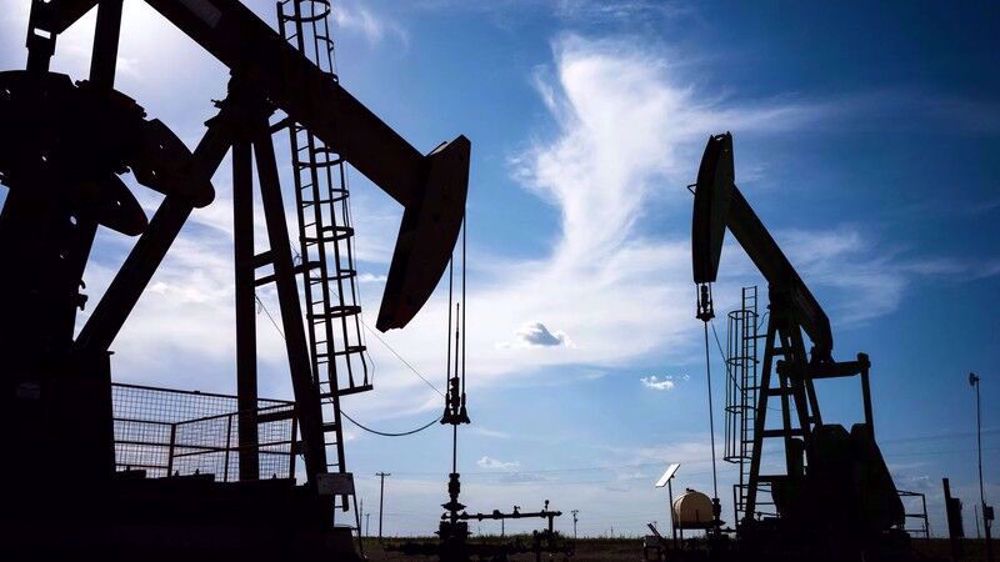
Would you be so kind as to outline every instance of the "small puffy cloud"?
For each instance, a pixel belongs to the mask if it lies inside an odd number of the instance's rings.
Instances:
[[[551,332],[542,322],[536,322],[523,326],[517,333],[517,338],[520,343],[530,346],[551,347],[566,345],[568,340],[565,333],[561,332]]]
[[[513,471],[520,467],[520,463],[517,461],[505,462],[488,456],[484,456],[477,461],[477,465],[481,468],[489,470]]]
[[[654,375],[650,376],[640,378],[640,382],[647,388],[658,391],[667,391],[675,389],[677,379],[684,380],[689,380],[687,375],[680,377],[665,376],[661,378]]]

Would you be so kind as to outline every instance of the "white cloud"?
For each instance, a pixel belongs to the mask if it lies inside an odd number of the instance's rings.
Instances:
[[[492,438],[503,439],[508,439],[512,436],[507,432],[491,429],[477,425],[473,425],[469,427],[469,431],[478,435]]]
[[[626,24],[647,23],[672,18],[693,12],[691,7],[661,0],[617,0],[613,1],[601,0],[559,0],[555,5],[555,15],[570,22],[594,22],[606,25],[610,22],[618,22]]]
[[[377,15],[366,7],[357,5],[349,6],[343,3],[337,3],[330,6],[331,16],[335,24],[342,29],[362,33],[371,45],[380,44],[388,36],[392,36],[402,43],[405,48],[409,43],[409,36],[405,29],[397,23]]]
[[[514,471],[521,466],[518,461],[506,462],[487,456],[482,456],[476,463],[479,467],[487,470]]]
[[[668,54],[633,42],[589,39],[568,34],[553,43],[553,66],[535,73],[535,85],[556,129],[511,157],[512,176],[560,213],[559,229],[549,253],[526,260],[500,257],[487,260],[470,245],[470,265],[479,279],[470,285],[468,343],[472,389],[553,366],[574,365],[599,373],[652,353],[666,353],[672,360],[685,361],[695,347],[698,327],[690,314],[693,303],[688,239],[657,234],[645,224],[655,211],[658,223],[685,225],[689,219],[690,197],[682,187],[693,179],[705,137],[728,128],[738,133],[793,130],[822,117],[827,110],[820,105],[784,101],[737,104],[696,90],[677,70]],[[185,229],[115,346],[117,362],[144,374],[176,372],[180,359],[195,365],[202,357],[225,369],[202,384],[232,387],[233,330],[231,252],[231,208],[226,167],[215,177],[220,199],[191,217],[201,230]],[[900,302],[907,272],[898,268],[888,273],[868,240],[849,228],[829,231],[799,231],[776,234],[808,281],[850,292],[842,318],[857,318],[894,309]],[[382,282],[401,210],[358,179],[352,198],[358,238],[358,258],[368,270],[360,279],[368,287]],[[359,400],[356,410],[366,419],[401,415],[440,407],[440,398],[373,340],[368,340],[378,366],[378,400]],[[407,330],[382,336],[421,373],[443,371],[447,306],[440,290]],[[261,354],[275,367],[284,361],[283,344],[264,316],[260,317]],[[357,10],[341,8],[337,21],[380,37],[378,18],[364,18]],[[366,289],[364,302],[367,325],[373,325],[380,294]],[[717,307],[731,304],[740,284],[717,288]],[[515,334],[523,345],[496,345]],[[273,313],[278,310],[271,294],[262,295]],[[256,235],[260,249],[268,246],[260,229]],[[111,274],[92,267],[87,276]]]
[[[387,279],[387,275],[378,275],[367,272],[364,272],[359,274],[357,278],[359,283],[385,283]]]
[[[593,369],[620,366],[655,350],[667,350],[672,357],[686,357],[693,345],[688,240],[646,235],[638,226],[654,201],[667,216],[686,222],[691,198],[681,189],[694,173],[701,144],[709,133],[727,128],[771,130],[794,127],[816,117],[819,110],[800,104],[736,106],[718,101],[706,101],[674,75],[664,55],[630,44],[565,36],[554,44],[555,63],[550,71],[536,73],[536,85],[558,128],[553,138],[533,144],[511,158],[512,173],[531,191],[561,211],[559,232],[550,254],[529,260],[491,259],[488,265],[472,252],[469,261],[480,281],[469,286],[467,344],[475,386],[548,366],[573,364]],[[156,279],[158,291],[143,298],[157,308],[139,308],[122,335],[120,359],[130,354],[135,370],[167,348],[221,361],[232,358],[231,212],[227,186],[219,185],[220,200],[193,215],[192,221],[211,228],[212,234],[187,232],[181,238],[191,243],[174,248]],[[440,399],[380,345],[368,340],[378,368],[378,400],[359,401],[356,412],[367,419],[438,408]],[[420,372],[431,373],[442,369],[447,305],[440,290],[407,330],[382,336]],[[374,265],[387,263],[392,241],[383,234],[395,231],[400,209],[384,198],[370,197],[364,183],[354,198],[360,259]],[[193,322],[188,308],[176,306],[183,287],[199,287],[183,298],[212,297]],[[276,365],[283,359],[283,344],[262,316],[261,333]],[[365,291],[366,322],[372,326],[380,295]],[[378,283],[383,272],[373,268],[361,281]],[[496,345],[511,338],[516,333],[521,345]],[[228,183],[228,170],[222,169],[216,181]],[[344,26],[362,21],[341,14]],[[172,326],[169,334],[157,333],[163,326]],[[273,297],[267,301],[273,312],[277,310]]]
[[[535,322],[524,325],[516,334],[519,342],[525,345],[530,346],[550,347],[568,345],[568,339],[565,333],[560,331],[552,332],[542,322]]]
[[[666,391],[673,390],[675,386],[675,382],[670,378],[659,379],[655,376],[644,377],[640,379],[643,385],[647,388],[659,391]]]
[[[655,375],[643,377],[640,380],[644,387],[658,391],[666,391],[673,390],[676,385],[675,377],[669,376],[665,376],[661,378]],[[688,376],[684,375],[680,380],[688,380]]]

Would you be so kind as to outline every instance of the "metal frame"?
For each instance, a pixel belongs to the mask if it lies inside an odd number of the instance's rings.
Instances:
[[[294,401],[263,399],[253,406],[254,417],[261,424],[279,424],[284,427],[267,427],[268,440],[247,445],[239,437],[239,420],[245,418],[240,396],[119,383],[112,383],[115,431],[116,471],[145,470],[152,477],[166,477],[190,475],[199,472],[223,482],[255,480],[261,477],[259,464],[253,467],[259,472],[247,478],[242,462],[246,449],[251,448],[255,461],[260,455],[285,457],[284,467],[279,467],[274,460],[266,464],[273,470],[266,477],[294,478],[295,452],[297,448],[297,427]],[[206,463],[192,463],[191,458],[220,453],[223,457],[221,470],[206,470]],[[220,426],[216,421],[225,424],[224,432],[212,431],[210,426]],[[239,471],[234,475],[229,468],[237,459]],[[162,458],[160,463],[147,461],[149,457]],[[185,467],[178,466],[178,460],[184,460]]]
[[[0,322],[0,354],[4,359],[4,376],[0,378],[0,437],[30,463],[10,463],[0,471],[0,480],[7,483],[2,517],[11,533],[47,532],[60,505],[102,505],[115,485],[110,354],[112,344],[193,209],[208,205],[215,198],[211,177],[233,147],[235,251],[237,298],[237,384],[240,400],[236,422],[243,479],[258,479],[259,460],[254,293],[257,267],[269,264],[278,293],[298,422],[293,439],[305,458],[307,480],[304,495],[287,490],[314,517],[330,518],[317,484],[328,470],[321,398],[310,356],[295,277],[301,270],[293,260],[272,140],[271,115],[277,110],[309,131],[405,207],[377,326],[382,330],[404,327],[426,302],[446,268],[464,216],[471,143],[461,136],[424,156],[238,0],[145,0],[148,4],[232,71],[229,91],[193,153],[159,121],[146,119],[142,107],[114,89],[115,63],[122,26],[122,0],[31,0],[25,71],[0,72],[0,178],[10,189],[0,220],[0,260],[14,267],[0,279],[0,293],[6,301],[4,322]],[[75,339],[76,313],[86,302],[81,279],[99,225],[139,238]],[[74,84],[69,77],[48,72],[59,35],[97,5],[98,13],[90,80]],[[139,183],[166,195],[150,221],[118,175],[130,168]],[[58,480],[63,456],[77,459],[76,500],[52,496],[42,484]],[[254,159],[270,249],[255,254],[252,242]],[[43,542],[57,549],[83,535],[66,532],[48,533]],[[110,506],[84,523],[98,527],[109,525],[119,514]],[[144,510],[125,496],[114,496],[125,509]],[[184,545],[197,529],[174,530]],[[185,501],[165,491],[156,501]],[[104,527],[87,536],[110,536]],[[268,486],[243,486],[252,494]],[[234,421],[230,416],[225,432],[231,435]]]
[[[72,347],[92,355],[106,352],[194,207],[205,205],[213,199],[208,179],[234,145],[234,216],[241,232],[237,236],[238,349],[239,389],[248,404],[255,398],[255,347],[251,340],[249,255],[254,251],[245,231],[252,225],[249,162],[255,156],[271,250],[252,257],[253,265],[271,264],[279,296],[293,387],[301,408],[299,412],[308,479],[327,471],[322,418],[306,336],[301,327],[302,312],[294,282],[296,273],[285,223],[268,117],[278,107],[330,147],[407,207],[407,232],[417,226],[417,238],[440,237],[440,233],[422,226],[424,215],[437,213],[435,198],[453,189],[445,221],[433,228],[447,228],[443,243],[429,249],[409,239],[397,251],[390,274],[392,289],[386,292],[379,325],[403,326],[427,297],[443,271],[458,232],[463,208],[454,204],[464,202],[468,145],[463,137],[425,158],[341,87],[236,0],[213,0],[196,5],[168,0],[147,0],[148,4],[230,68],[234,77],[218,116],[210,121],[207,133],[185,168],[198,185],[208,185],[209,192],[169,192]],[[92,74],[96,86],[111,92],[121,19],[121,0],[33,0],[27,41],[29,74],[44,75],[59,34],[95,5],[100,5]],[[78,270],[63,279],[77,284],[98,223],[89,221],[74,235],[78,241]],[[248,444],[253,440],[252,410],[248,409],[241,434]],[[414,270],[407,259],[424,261],[433,253],[432,266]],[[253,460],[245,456],[248,477],[252,475]],[[338,463],[343,454],[338,444]]]
[[[907,528],[905,523],[901,530],[911,535],[920,535],[926,540],[930,541],[930,535],[929,520],[927,510],[926,495],[922,493],[910,491],[898,490],[898,495],[902,498],[920,498],[920,511],[908,512],[904,515],[908,519],[918,519],[919,528]]]
[[[741,464],[741,481],[733,488],[738,530],[750,532],[765,528],[754,524],[757,516],[794,514],[796,521],[780,528],[805,533],[831,525],[846,533],[840,547],[851,549],[878,534],[904,517],[890,474],[875,440],[869,376],[870,362],[866,354],[859,353],[855,361],[835,361],[832,356],[833,336],[827,315],[736,185],[731,133],[710,136],[701,163],[696,184],[692,231],[693,272],[698,291],[698,318],[706,322],[706,345],[707,349],[707,322],[714,317],[711,284],[716,281],[725,231],[729,230],[768,282],[769,313],[758,385],[743,384],[743,392],[754,389],[756,402],[749,406],[734,382],[727,393],[727,458]],[[854,427],[846,438],[844,427],[824,425],[815,386],[816,379],[859,377],[865,424]],[[781,439],[784,451],[784,471],[769,475],[760,474],[764,443]],[[743,464],[747,455],[744,427],[735,428],[748,420],[736,413],[754,413],[748,472]],[[769,400],[779,399],[780,420],[768,426]],[[864,475],[853,481],[842,464],[856,461]],[[747,354],[740,348],[729,368],[741,367]],[[824,497],[832,506],[815,505],[808,497]],[[846,493],[833,497],[827,492],[836,484]],[[739,446],[733,447],[733,434],[741,433]],[[774,507],[769,513],[758,512],[758,506]],[[855,495],[870,494],[866,502],[859,502]],[[770,490],[771,503],[759,497]],[[864,508],[865,504],[881,506],[882,510]],[[807,352],[805,336],[814,347]],[[842,445],[847,438],[851,446]]]

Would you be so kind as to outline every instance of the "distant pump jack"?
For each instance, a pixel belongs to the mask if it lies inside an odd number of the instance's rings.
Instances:
[[[828,317],[735,184],[732,136],[727,133],[710,137],[700,165],[694,191],[692,230],[692,261],[694,281],[698,290],[697,316],[705,325],[706,354],[708,349],[708,323],[713,319],[712,284],[716,281],[725,233],[729,230],[768,282],[769,310],[763,365],[759,386],[749,390],[758,398],[750,413],[754,416],[749,467],[734,492],[738,535],[751,544],[765,544],[769,540],[793,540],[788,533],[816,545],[832,545],[823,555],[852,557],[876,544],[885,544],[885,535],[903,523],[904,510],[874,437],[868,355],[858,354],[856,361],[838,362],[832,359],[833,337]],[[860,376],[864,421],[847,432],[841,425],[824,424],[813,382],[818,379]],[[785,472],[771,475],[761,474],[764,443],[775,438],[782,439],[785,457]],[[770,492],[778,517],[774,524],[757,519],[762,493]],[[777,429],[766,424],[770,398],[780,398],[781,422]],[[813,343],[811,356],[806,353],[803,331]]]

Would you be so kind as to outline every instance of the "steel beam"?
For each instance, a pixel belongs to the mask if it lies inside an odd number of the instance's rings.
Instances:
[[[90,72],[90,81],[100,88],[112,89],[114,85],[121,27],[123,0],[101,0],[98,10]]]
[[[76,348],[94,351],[106,351],[112,343],[193,209],[192,203],[180,195],[168,195],[162,202],[146,230],[137,241],[129,255],[77,338]],[[191,178],[210,178],[215,172],[228,151],[231,143],[227,113],[225,109],[210,126],[192,157]]]
[[[427,173],[423,155],[335,81],[324,73],[238,0],[146,0],[148,4],[233,71],[253,89],[261,92],[280,109],[307,128],[404,207],[421,194]]]
[[[232,145],[233,166],[234,248],[237,379],[238,400],[239,474],[240,481],[259,480],[258,390],[256,328],[256,308],[254,284],[255,270],[253,262],[254,256],[252,151],[249,142],[241,140]]]

